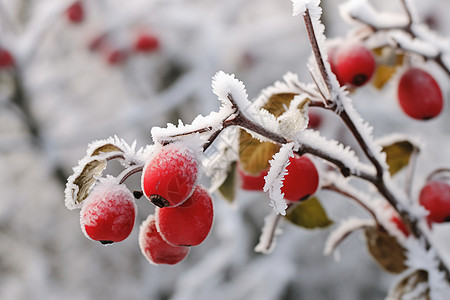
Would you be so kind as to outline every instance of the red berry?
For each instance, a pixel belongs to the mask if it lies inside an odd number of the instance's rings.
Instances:
[[[153,215],[149,215],[146,220],[142,223],[140,227],[139,238],[139,245],[142,252],[149,262],[153,264],[167,264],[172,265],[177,263],[184,259],[187,255],[189,251],[189,247],[179,246],[175,246],[171,245],[164,241],[160,234],[157,230],[155,222],[155,218]]]
[[[133,195],[124,184],[118,184],[107,181],[99,183],[91,192],[87,198],[83,202],[80,215],[80,221],[83,232],[89,238],[93,240],[99,241],[103,244],[108,244],[121,241],[128,237],[134,226],[136,215],[136,207]]]
[[[351,84],[355,86],[361,86],[368,82],[374,73],[376,64],[372,52],[366,48],[362,43],[349,43],[343,45],[337,49],[334,58],[334,62],[336,65],[337,76],[340,82],[347,84]]]
[[[110,49],[106,51],[106,59],[109,65],[118,65],[124,63],[127,58],[127,54],[121,49]]]
[[[337,69],[336,63],[335,61],[336,47],[333,47],[329,49],[328,54],[328,60],[330,64],[331,70],[336,76],[338,81],[340,85],[344,85],[345,84],[339,76]]]
[[[0,70],[5,68],[12,67],[14,64],[14,59],[10,52],[7,50],[3,48],[0,48]]]
[[[136,39],[134,43],[134,50],[137,52],[151,52],[157,50],[159,47],[159,41],[157,37],[148,33],[141,33]]]
[[[450,221],[450,186],[448,183],[441,181],[430,181],[423,187],[421,191],[419,196],[419,200],[420,204],[426,208],[429,212],[427,218],[430,223],[439,223],[446,222]]]
[[[154,152],[146,164],[143,170],[141,183],[144,194],[155,205],[161,207],[177,206],[184,202],[193,192],[197,181],[199,169],[197,160],[194,153],[179,142],[175,142],[162,147]]]
[[[263,171],[258,175],[252,175],[247,173],[239,168],[238,167],[238,171],[241,179],[241,188],[245,190],[258,191],[262,191],[265,184],[265,179],[263,178],[267,175],[268,171],[269,170]]]
[[[81,23],[84,19],[84,9],[82,4],[80,1],[76,1],[66,10],[66,14],[69,21],[73,23]]]
[[[318,186],[319,180],[319,176],[316,168],[314,164],[308,157],[295,154],[295,156],[290,158],[290,163],[287,167],[288,174],[284,177],[283,186],[281,190],[284,194],[284,198],[291,201],[297,201],[302,200],[307,198],[316,192]]]
[[[430,74],[419,68],[409,68],[401,77],[398,87],[398,97],[399,103],[403,111],[409,116],[415,119],[422,120],[427,120],[436,117],[441,111],[443,107],[443,98],[441,90],[437,82]]]
[[[212,200],[205,188],[197,185],[191,197],[182,204],[176,207],[157,208],[155,212],[157,221],[156,225],[163,239],[170,244],[178,246],[195,246],[204,241],[209,233],[212,226],[214,214]]]
[[[322,118],[321,115],[313,111],[309,110],[308,115],[309,117],[308,128],[315,129],[316,129],[320,126],[322,122]]]

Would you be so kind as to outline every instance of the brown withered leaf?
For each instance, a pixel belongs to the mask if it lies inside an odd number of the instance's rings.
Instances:
[[[390,235],[386,232],[373,227],[369,227],[364,230],[365,234],[367,247],[369,252],[382,268],[389,272],[393,273],[398,274],[402,272],[407,268],[405,264],[406,257],[405,250],[399,243],[396,238]]]
[[[310,197],[310,198],[295,205],[294,209],[289,209],[285,218],[295,225],[308,229],[323,228],[330,225],[334,222],[329,219],[327,214],[317,197]]]
[[[100,146],[93,150],[90,156],[93,156],[98,155],[102,153],[115,152],[122,152],[124,151],[117,146],[113,144],[109,143]]]
[[[270,165],[269,162],[273,155],[279,151],[280,147],[279,145],[269,142],[261,142],[255,139],[248,133],[244,130],[240,130],[239,147],[239,158],[240,164],[243,170],[252,175],[259,175],[263,171],[268,169]]]
[[[218,190],[223,197],[229,202],[231,203],[234,201],[236,193],[236,175],[237,171],[236,170],[237,162],[232,162],[229,167],[228,171],[227,172],[227,176],[225,180],[219,188]]]
[[[381,150],[386,153],[386,161],[389,167],[389,171],[391,175],[393,175],[400,171],[403,168],[408,165],[412,154],[416,146],[409,141],[405,140],[401,140],[389,145],[384,145]]]
[[[388,299],[404,299],[404,297],[408,297],[408,299],[411,299],[411,295],[414,295],[415,299],[431,300],[429,287],[427,283],[428,281],[428,273],[423,270],[416,270],[409,274],[408,274],[394,285],[391,289],[387,298]]]
[[[72,197],[77,205],[80,203],[88,196],[90,191],[95,183],[96,179],[102,172],[106,166],[106,161],[102,160],[93,159],[93,160],[84,165],[82,172],[74,179],[73,184],[78,187],[78,194],[76,190],[72,189]]]
[[[268,101],[263,107],[265,109],[275,116],[276,117],[278,117],[285,112],[287,107],[289,107],[289,105],[292,100],[297,94],[293,93],[277,93],[279,94],[275,94],[271,95]]]

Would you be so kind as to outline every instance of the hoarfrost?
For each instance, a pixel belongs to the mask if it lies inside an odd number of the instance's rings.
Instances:
[[[270,206],[273,207],[274,211],[282,215],[286,215],[287,202],[284,199],[284,193],[280,192],[283,185],[284,176],[288,173],[286,169],[289,164],[289,158],[293,157],[294,143],[286,143],[280,148],[279,152],[274,155],[272,160],[269,161],[271,166],[268,173],[265,177],[265,184],[263,189],[265,192],[269,191],[270,200]]]
[[[424,243],[412,237],[411,237],[406,241],[407,255],[406,265],[413,269],[426,271],[428,274],[428,282],[430,289],[430,293],[431,299],[446,299],[450,292],[450,285],[446,280],[445,273],[439,270],[439,263],[437,259],[437,254],[435,249],[433,248],[426,250]]]
[[[374,172],[374,168],[370,166],[361,163],[353,150],[349,146],[345,146],[337,141],[335,140],[329,140],[321,136],[319,132],[312,130],[307,129],[298,133],[295,139],[295,143],[299,146],[303,144],[313,148],[322,153],[330,157],[333,157],[344,163],[345,166],[349,168],[352,173],[357,175],[361,173],[361,171],[367,172],[373,174]]]
[[[290,104],[288,109],[280,116],[278,117],[279,127],[279,131],[283,136],[289,140],[294,140],[295,136],[299,131],[303,130],[307,127],[309,118],[308,113],[307,104],[308,100],[305,94],[294,96],[294,98]],[[300,110],[299,107],[303,107]]]
[[[324,251],[324,255],[330,255],[345,238],[356,230],[365,228],[366,227],[371,227],[376,225],[373,219],[361,219],[353,217],[348,219],[343,221],[342,221],[340,225],[330,234],[325,244]]]
[[[254,251],[259,253],[268,254],[272,253],[276,246],[277,236],[283,233],[280,227],[279,221],[280,215],[271,213],[264,218],[264,225],[259,239],[259,243],[255,246]]]

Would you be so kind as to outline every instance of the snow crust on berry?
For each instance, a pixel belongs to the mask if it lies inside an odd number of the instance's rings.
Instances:
[[[450,294],[450,284],[446,280],[445,273],[439,270],[439,262],[437,259],[437,254],[435,248],[431,248],[427,251],[424,243],[410,236],[406,242],[407,256],[406,265],[412,269],[417,270],[425,270],[428,274],[428,283],[430,290],[430,295],[433,300],[437,299],[441,300],[448,299],[448,295]]]
[[[268,254],[272,253],[276,246],[277,240],[277,236],[283,232],[280,226],[280,222],[278,222],[279,215],[271,213],[264,218],[264,223],[258,244],[255,246],[254,251],[259,253]]]
[[[83,202],[83,207],[80,214],[80,225],[85,236],[91,239],[87,233],[85,227],[88,226],[96,226],[99,218],[99,214],[108,214],[115,213],[117,217],[115,219],[113,224],[112,231],[117,232],[121,232],[123,222],[130,214],[130,205],[131,203],[134,211],[135,218],[136,220],[136,215],[137,207],[133,195],[126,186],[125,184],[119,184],[115,178],[111,177],[101,179],[99,182],[93,189],[87,198]],[[86,208],[93,205],[92,209],[98,214],[83,215],[83,208]]]
[[[407,25],[408,19],[403,15],[399,14],[395,14],[387,12],[380,12],[376,11],[374,7],[370,4],[368,0],[350,0],[340,5],[340,11],[342,18],[350,23],[358,22],[358,19],[375,26],[379,28],[384,28],[401,27]]]
[[[353,150],[349,146],[345,146],[337,141],[335,140],[329,140],[321,136],[319,132],[314,130],[308,129],[299,132],[295,138],[295,142],[297,147],[301,145],[306,145],[323,153],[331,157],[333,157],[344,163],[346,167],[348,167],[352,173],[359,174],[363,171],[370,174],[374,174],[375,169],[371,166],[361,163],[359,159]]]
[[[239,128],[235,127],[229,127],[222,131],[219,137],[215,141],[213,145],[208,148],[202,159],[202,167],[204,172],[210,179],[210,187],[208,192],[213,193],[220,187],[227,177],[228,173],[228,169],[231,163],[237,161],[239,158],[239,153],[238,149],[239,145]]]
[[[375,226],[375,221],[372,219],[363,219],[351,217],[341,222],[337,228],[333,230],[333,231],[328,237],[323,250],[324,255],[328,255],[332,254],[339,244],[350,234],[359,229],[362,229],[366,227],[371,227]]]
[[[267,175],[265,177],[265,184],[263,190],[265,192],[269,191],[270,201],[269,205],[273,208],[275,212],[282,215],[286,215],[287,204],[284,198],[284,193],[280,192],[283,185],[284,176],[288,174],[287,167],[290,163],[289,158],[294,156],[294,143],[287,143],[282,145],[278,153],[274,154],[273,159],[269,161],[271,167],[270,168]]]

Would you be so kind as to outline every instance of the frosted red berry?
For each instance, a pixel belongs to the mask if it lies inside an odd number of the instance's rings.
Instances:
[[[176,142],[161,147],[153,153],[149,160],[147,161],[142,174],[141,183],[144,194],[152,203],[159,207],[177,206],[184,202],[193,192],[196,185],[199,171],[198,162],[194,153],[180,142]]]
[[[206,189],[198,185],[191,196],[182,204],[176,207],[157,208],[155,213],[157,222],[156,223],[157,228],[164,240],[170,244],[178,246],[196,246],[205,240],[209,233],[212,227],[214,214],[212,200]]]
[[[134,50],[137,52],[151,52],[157,50],[159,47],[159,39],[155,36],[151,34],[144,32],[139,34],[136,38],[134,42]]]
[[[315,193],[318,187],[319,181],[319,176],[316,168],[313,162],[306,156],[300,156],[297,154],[290,158],[290,163],[286,169],[288,173],[284,178],[283,185],[281,190],[284,194],[284,198],[291,201],[297,201],[305,199]]]
[[[335,60],[335,56],[337,48],[338,47],[331,47],[328,51],[328,60],[330,64],[331,70],[336,76],[339,83],[341,85],[345,84],[339,76]]]
[[[100,183],[93,189],[89,195],[83,202],[80,214],[80,221],[82,230],[87,237],[95,241],[99,241],[103,244],[108,244],[121,241],[128,237],[134,226],[136,215],[136,205],[132,194],[125,185],[105,181]]]
[[[443,107],[443,98],[441,90],[435,79],[427,72],[418,68],[409,68],[401,77],[398,86],[397,95],[398,93],[398,99],[400,106],[405,113],[412,118],[420,120],[426,120],[431,119],[439,115]]]
[[[240,174],[241,184],[241,188],[245,190],[256,191],[262,191],[265,184],[265,178],[263,178],[267,175],[268,171],[268,170],[263,171],[258,175],[253,175],[249,174],[240,168],[238,168],[239,176]]]
[[[0,48],[0,70],[6,68],[8,68],[14,66],[14,59],[10,52],[7,50],[3,48]]]
[[[139,245],[142,253],[147,259],[150,263],[155,264],[167,264],[172,265],[178,263],[184,259],[187,255],[189,251],[189,247],[179,246],[175,246],[171,245],[164,241],[160,234],[157,230],[154,215],[149,215],[146,220],[142,223],[140,227],[139,238]]]
[[[81,23],[84,19],[84,14],[85,16],[84,9],[84,8],[81,2],[80,1],[75,1],[71,6],[70,5],[66,11],[66,14],[69,21],[73,23]]]
[[[450,186],[447,182],[441,181],[430,181],[423,187],[421,191],[419,196],[419,200],[420,204],[426,208],[429,212],[427,218],[430,223],[435,223],[450,222]]]
[[[334,55],[335,70],[339,81],[345,84],[350,84],[356,86],[362,86],[370,80],[375,71],[376,63],[372,52],[360,43],[348,43],[340,46]]]

